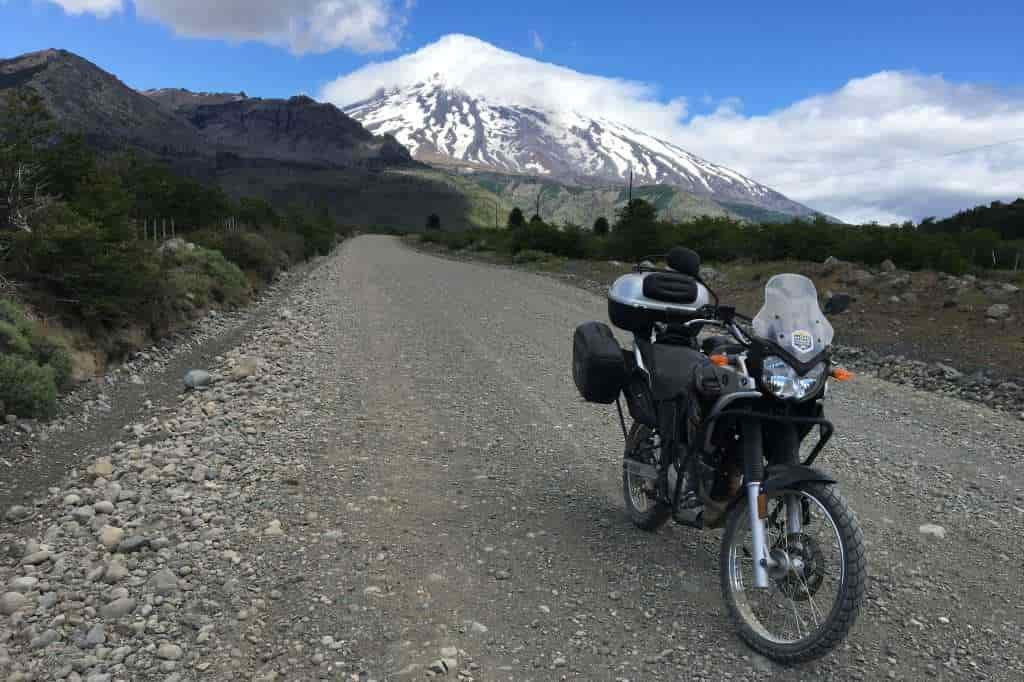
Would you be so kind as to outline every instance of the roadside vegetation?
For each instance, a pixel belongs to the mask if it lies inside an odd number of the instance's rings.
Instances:
[[[81,374],[73,358],[91,356],[90,368],[118,358],[190,323],[210,309],[242,306],[286,268],[328,251],[348,232],[326,212],[315,213],[298,206],[283,212],[261,199],[232,200],[221,189],[177,174],[172,169],[132,153],[99,154],[81,136],[57,131],[38,96],[28,91],[13,91],[0,106],[0,418],[9,413],[26,418],[52,415],[57,395]]]
[[[673,245],[683,244],[699,252],[707,261],[726,262],[741,260],[757,262],[787,259],[821,261],[828,256],[872,266],[890,260],[901,269],[916,270],[927,269],[959,275],[971,271],[1024,268],[1024,199],[973,209],[939,222],[931,217],[921,222],[890,226],[837,224],[824,220],[754,224],[721,217],[703,217],[680,223],[660,220],[653,205],[642,199],[635,199],[618,211],[613,222],[600,218],[590,230],[577,225],[550,225],[535,215],[528,223],[518,207],[510,213],[506,230],[429,231],[420,236],[423,241],[441,244],[452,249],[490,250],[524,261],[537,261],[536,252],[574,259],[631,260],[667,251]],[[526,258],[518,256],[522,252],[530,252]]]

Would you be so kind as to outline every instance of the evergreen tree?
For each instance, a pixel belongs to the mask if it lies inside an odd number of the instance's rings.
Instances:
[[[617,211],[616,222],[614,228],[614,239],[617,249],[624,257],[639,258],[645,255],[657,253],[662,249],[656,210],[653,205],[642,199],[633,199],[628,204]]]
[[[40,149],[51,139],[54,129],[52,120],[39,95],[29,89],[14,89],[7,93],[0,115],[0,229],[9,228],[21,231],[31,231],[31,223],[35,216],[53,202],[49,194],[45,166],[42,162]]]
[[[597,218],[593,226],[593,231],[595,235],[603,236],[608,234],[610,230],[609,222],[606,217],[602,216]]]
[[[523,212],[520,208],[516,207],[512,209],[509,215],[507,224],[509,228],[522,228],[525,224],[525,218]]]

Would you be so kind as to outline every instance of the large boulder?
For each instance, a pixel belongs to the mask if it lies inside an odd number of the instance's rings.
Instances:
[[[1000,303],[1001,304],[995,304],[989,307],[986,312],[986,317],[995,320],[1003,320],[1010,317],[1010,309],[1009,305]]]
[[[909,274],[902,273],[888,276],[885,281],[885,286],[891,290],[899,291],[908,288],[911,284],[912,280]]]
[[[190,251],[196,249],[196,245],[179,238],[172,238],[163,243],[158,250],[161,254],[174,253],[184,250]]]
[[[880,267],[883,272],[890,273],[895,272],[897,268],[895,264],[892,260],[886,258],[880,265]]]
[[[824,260],[824,271],[827,275],[833,273],[843,268],[849,267],[851,264],[834,256],[830,256]]]
[[[203,388],[211,384],[213,380],[212,376],[208,371],[196,369],[188,372],[184,378],[184,383],[186,387],[193,390]]]
[[[875,281],[875,276],[871,273],[862,269],[855,269],[845,275],[842,279],[843,282],[850,285],[864,287],[872,285]]]

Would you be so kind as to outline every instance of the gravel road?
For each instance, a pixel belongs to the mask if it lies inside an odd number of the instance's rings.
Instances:
[[[717,534],[668,527],[647,535],[628,524],[620,497],[621,436],[612,410],[580,402],[569,375],[571,332],[580,321],[605,318],[604,301],[585,291],[524,272],[440,259],[408,249],[392,237],[356,237],[309,275],[283,304],[252,324],[239,346],[211,362],[212,385],[141,407],[115,441],[24,507],[9,509],[0,531],[0,674],[10,680],[402,680],[434,676],[468,680],[546,680],[807,679],[1023,679],[1024,673],[1022,558],[1024,554],[1024,425],[1012,415],[868,378],[838,387],[829,405],[840,434],[822,457],[859,515],[870,553],[868,602],[847,646],[819,663],[785,670],[749,652],[733,634],[718,597]]]

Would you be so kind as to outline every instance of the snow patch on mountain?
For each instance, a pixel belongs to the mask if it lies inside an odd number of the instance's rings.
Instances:
[[[732,170],[700,158],[671,143],[604,116],[588,116],[577,111],[513,105],[470,94],[448,83],[441,73],[410,86],[379,91],[373,98],[344,107],[346,112],[376,134],[391,134],[421,160],[435,161],[445,159],[507,172],[538,175],[575,183],[597,185],[625,182],[632,168],[636,184],[667,184],[716,199],[748,203],[799,215],[809,215],[811,210]]]

